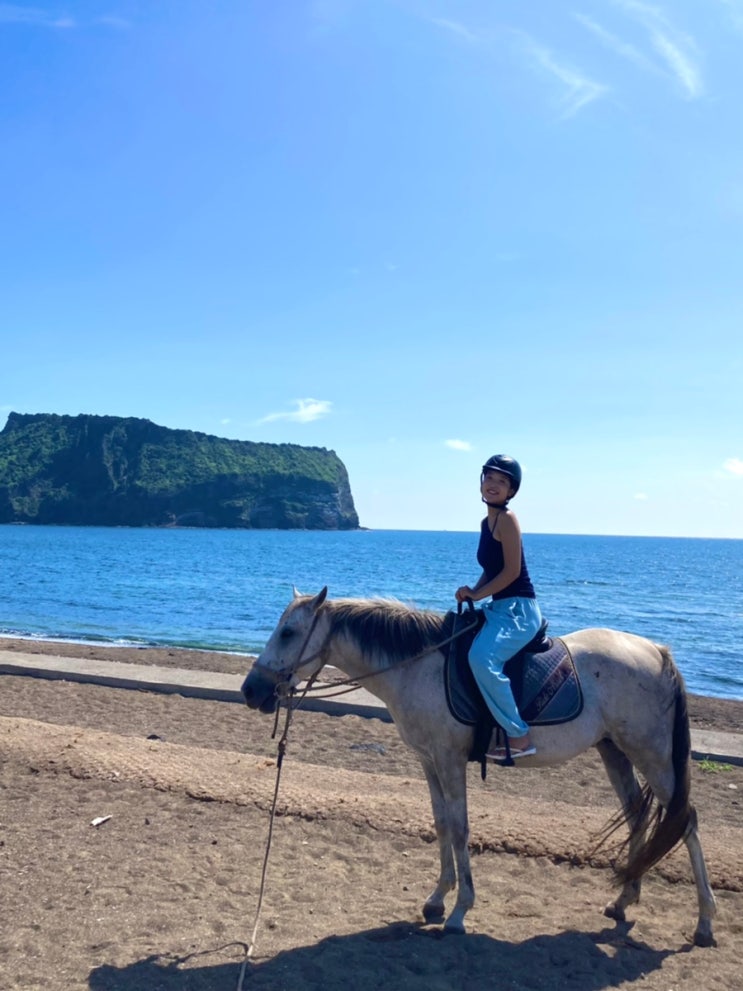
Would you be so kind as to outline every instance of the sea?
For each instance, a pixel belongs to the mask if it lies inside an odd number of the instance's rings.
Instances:
[[[313,594],[327,584],[330,597],[387,597],[443,612],[454,607],[454,589],[478,579],[477,532],[365,530],[351,532],[73,527],[1,525],[0,533],[0,636],[128,646],[166,645],[250,654],[261,652],[294,589]],[[692,693],[743,700],[743,540],[537,534],[524,534],[524,550],[543,613],[553,636],[590,626],[606,626],[629,631],[669,645]]]

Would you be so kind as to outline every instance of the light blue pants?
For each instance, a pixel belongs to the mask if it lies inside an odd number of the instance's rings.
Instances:
[[[529,728],[520,715],[516,706],[509,679],[503,672],[505,663],[536,636],[542,621],[541,611],[535,599],[517,597],[512,599],[493,600],[484,604],[485,623],[473,642],[469,652],[469,660],[474,677],[493,716],[510,738],[525,736]]]

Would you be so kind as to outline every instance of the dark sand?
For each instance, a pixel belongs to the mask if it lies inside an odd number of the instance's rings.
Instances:
[[[617,808],[598,757],[590,753],[559,769],[490,771],[486,784],[470,766],[470,813],[476,900],[466,937],[441,937],[439,929],[420,925],[420,907],[436,881],[437,859],[427,792],[417,762],[388,723],[302,712],[295,719],[282,777],[262,918],[244,988],[446,991],[491,988],[507,991],[594,991],[640,987],[649,991],[736,989],[743,985],[743,768],[692,764],[692,790],[718,907],[717,949],[692,948],[697,901],[684,848],[673,853],[646,878],[641,904],[630,909],[628,924],[616,925],[601,914],[612,888],[607,852],[588,860],[592,837]],[[276,772],[272,720],[232,704],[23,677],[0,677],[0,988],[112,991],[234,989],[253,928]],[[106,648],[3,640],[0,648],[243,673],[250,659],[195,651]],[[735,732],[743,728],[743,702],[690,697],[692,726]],[[97,828],[90,824],[98,816],[112,817]]]

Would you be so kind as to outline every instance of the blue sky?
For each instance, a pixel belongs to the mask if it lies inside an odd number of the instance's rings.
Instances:
[[[533,0],[278,0],[81,1],[0,4],[0,424],[9,411],[129,415],[227,437],[332,447],[346,463],[362,525],[378,528],[471,530],[480,522],[479,467],[490,454],[508,452],[523,462],[526,480],[514,507],[526,532],[743,537],[743,126],[743,0]]]

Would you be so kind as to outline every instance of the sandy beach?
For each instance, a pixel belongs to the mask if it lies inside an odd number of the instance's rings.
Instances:
[[[692,948],[697,903],[684,848],[673,853],[646,878],[641,902],[621,926],[602,916],[611,893],[610,850],[588,859],[593,836],[617,808],[598,756],[590,753],[556,770],[495,770],[481,783],[478,767],[470,766],[470,818],[476,900],[466,937],[442,936],[439,929],[422,925],[420,910],[438,871],[427,790],[416,760],[398,738],[394,727],[378,720],[302,713],[295,718],[283,773],[261,923],[244,987],[273,989],[400,988],[434,991],[495,987],[505,991],[734,989],[740,986],[743,950],[743,768],[693,762],[692,791],[718,908],[716,949]],[[234,704],[6,675],[0,683],[0,987],[11,989],[92,989],[102,991],[234,989],[253,929],[276,772],[271,720]],[[195,651],[113,648],[3,640],[0,650],[37,651],[242,674],[250,659]],[[692,726],[735,732],[743,726],[743,702],[690,696]]]

